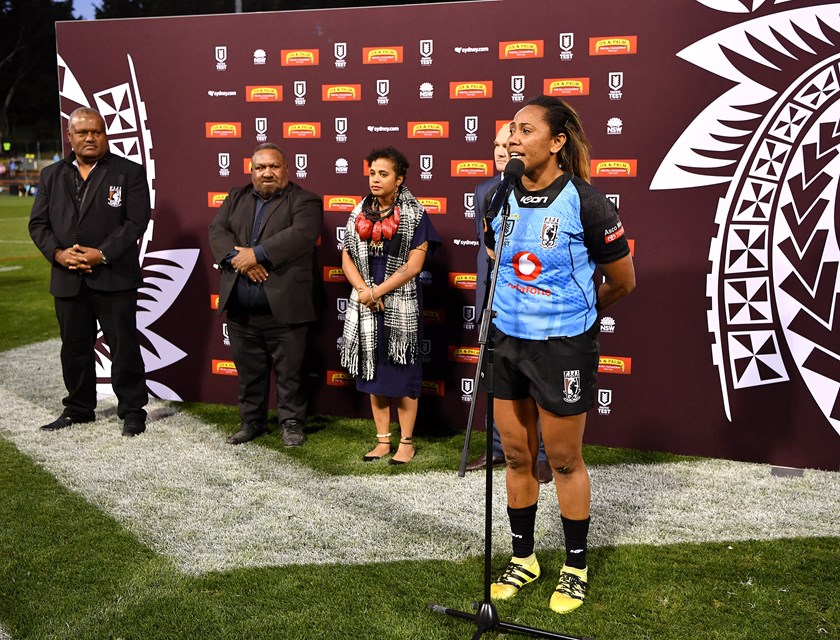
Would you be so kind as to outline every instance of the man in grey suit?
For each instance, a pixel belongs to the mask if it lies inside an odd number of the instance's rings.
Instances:
[[[118,400],[117,414],[124,422],[122,435],[135,436],[145,431],[147,393],[144,366],[136,332],[137,290],[142,283],[138,243],[151,217],[149,190],[145,172],[141,165],[110,153],[104,119],[93,109],[83,107],[71,112],[66,135],[73,152],[67,157],[41,171],[37,193],[31,212],[29,230],[33,241],[51,265],[50,291],[53,296],[62,341],[61,360],[64,381],[68,394],[63,400],[64,411],[54,422],[42,426],[41,430],[52,431],[95,420],[96,392],[95,346],[99,321],[112,359],[112,385]]]
[[[287,161],[280,148],[271,143],[263,143],[256,148],[252,156],[251,186],[232,189],[209,228],[210,246],[221,273],[219,310],[227,313],[228,331],[239,382],[238,402],[241,421],[240,430],[227,439],[229,444],[241,444],[267,432],[269,387],[272,368],[276,376],[277,409],[284,445],[288,447],[300,446],[305,442],[304,427],[306,404],[302,378],[309,326],[317,318],[316,297],[318,282],[315,272],[315,247],[322,227],[323,207],[320,197],[289,181]]]

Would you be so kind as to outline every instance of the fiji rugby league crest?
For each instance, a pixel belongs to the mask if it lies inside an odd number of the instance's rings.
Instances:
[[[556,246],[559,228],[559,217],[546,217],[543,221],[540,236],[540,247],[547,249],[552,249]]]
[[[581,397],[581,393],[580,370],[565,370],[563,379],[564,383],[564,387],[563,398],[566,403],[574,403],[579,401]]]
[[[109,186],[108,205],[112,207],[120,207],[122,203],[122,186]]]

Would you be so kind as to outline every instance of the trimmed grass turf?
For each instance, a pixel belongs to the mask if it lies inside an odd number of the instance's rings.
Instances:
[[[0,351],[59,336],[52,297],[49,293],[49,264],[31,241],[28,231],[28,220],[34,197],[19,198],[2,194],[0,198],[0,316],[3,320],[3,329],[0,333]]]
[[[433,614],[425,608],[431,602],[467,612],[483,591],[483,565],[480,557],[457,562],[405,562],[360,566],[301,566],[233,571],[190,578],[176,571],[167,560],[155,555],[107,516],[67,490],[7,442],[0,439],[0,520],[8,524],[0,529],[0,621],[13,639],[190,638],[336,638],[452,639],[468,637],[475,630],[471,622]],[[576,636],[676,640],[690,639],[832,638],[839,632],[837,538],[800,540],[658,547],[634,546],[596,549],[591,552],[592,590],[585,606],[570,616],[560,617],[546,609],[563,553],[540,552],[547,575],[513,600],[497,605],[502,620]],[[494,558],[494,566],[501,567],[506,557]]]

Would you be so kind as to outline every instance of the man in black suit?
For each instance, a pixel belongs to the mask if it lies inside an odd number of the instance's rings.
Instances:
[[[475,224],[479,248],[477,256],[476,317],[480,319],[487,301],[488,280],[492,269],[492,263],[486,250],[484,238],[484,218],[493,195],[501,181],[501,177],[509,159],[507,148],[507,141],[510,135],[509,124],[507,123],[500,128],[494,141],[494,162],[498,175],[477,185],[474,194]],[[541,438],[538,459],[538,477],[542,483],[550,482],[552,475]],[[493,453],[492,464],[496,466],[506,464],[498,430],[494,422],[492,430],[493,444]],[[486,451],[467,463],[465,470],[470,471],[486,468],[487,461]]]
[[[287,161],[278,146],[264,142],[253,152],[251,186],[232,189],[209,228],[210,245],[221,272],[219,311],[227,311],[228,331],[239,381],[238,405],[242,424],[239,431],[227,439],[229,444],[242,444],[266,432],[271,368],[276,376],[278,414],[284,445],[288,447],[300,446],[305,442],[304,427],[306,402],[302,381],[308,329],[317,316],[316,302],[315,247],[322,227],[323,207],[320,197],[289,181]]]
[[[95,420],[96,390],[95,348],[98,320],[108,345],[112,361],[112,385],[118,400],[117,414],[124,422],[122,435],[136,436],[145,430],[147,394],[144,366],[136,331],[137,290],[142,283],[138,243],[151,217],[149,190],[144,167],[109,152],[104,119],[96,110],[84,107],[71,112],[66,135],[72,150],[70,156],[42,170],[28,228],[33,241],[51,264],[50,292],[54,297],[62,342],[61,359],[64,381],[68,394],[63,400],[64,409],[60,417],[40,429],[51,431]]]

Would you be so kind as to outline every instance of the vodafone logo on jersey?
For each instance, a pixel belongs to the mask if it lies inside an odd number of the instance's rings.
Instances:
[[[537,256],[531,252],[523,251],[514,255],[512,262],[513,268],[519,279],[528,282],[535,280],[541,274],[543,267],[541,262]]]

